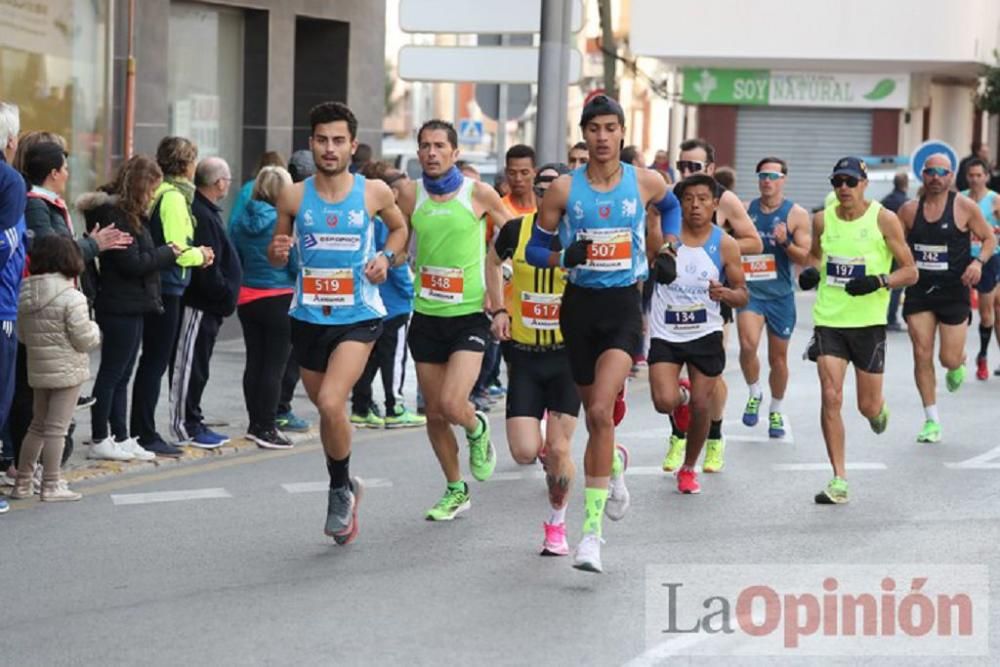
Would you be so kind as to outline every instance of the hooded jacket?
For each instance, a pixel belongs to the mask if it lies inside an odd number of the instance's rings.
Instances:
[[[164,179],[155,192],[149,226],[153,241],[158,246],[173,243],[182,249],[182,254],[176,258],[175,265],[163,270],[161,276],[162,294],[181,296],[191,279],[191,268],[199,267],[205,262],[200,250],[193,246],[196,221],[191,210],[195,190],[193,185],[185,179],[168,177]]]
[[[22,176],[6,163],[2,151],[0,151],[0,321],[12,321],[16,319],[19,290],[25,258],[25,235],[26,226],[24,216],[27,186]]]
[[[98,347],[101,340],[101,333],[97,324],[90,320],[87,299],[75,286],[73,281],[57,272],[29,276],[23,280],[19,298],[17,328],[18,338],[26,346],[28,383],[32,388],[41,389],[65,388],[80,385],[91,377],[88,352]]]
[[[243,285],[259,289],[282,288],[290,289],[295,287],[296,274],[293,268],[298,264],[297,254],[293,246],[287,267],[275,267],[270,264],[267,253],[277,219],[277,212],[274,206],[261,200],[250,200],[247,205],[244,214],[235,220],[229,231],[230,236],[240,258],[243,270]]]

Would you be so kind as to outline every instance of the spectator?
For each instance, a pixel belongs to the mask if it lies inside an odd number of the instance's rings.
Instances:
[[[579,141],[570,148],[568,152],[567,163],[570,169],[574,170],[581,166],[586,165],[589,160],[589,151],[585,142]]]
[[[239,294],[237,311],[245,340],[246,359],[243,377],[243,392],[249,420],[247,438],[268,449],[288,449],[292,444],[277,426],[276,419],[280,389],[291,349],[289,310],[295,286],[297,261],[293,250],[286,267],[275,268],[269,263],[267,251],[277,220],[276,204],[283,189],[292,183],[289,173],[281,167],[266,167],[258,174],[246,214],[229,232],[241,262],[243,278]]]
[[[17,325],[18,336],[27,348],[28,381],[34,392],[33,417],[21,449],[12,498],[23,499],[33,497],[33,473],[40,455],[43,468],[40,496],[42,501],[77,501],[83,496],[69,489],[60,472],[63,446],[82,385],[90,377],[88,353],[100,345],[101,333],[97,324],[90,320],[87,299],[76,287],[74,282],[83,271],[84,263],[78,246],[69,236],[52,234],[33,241],[29,277],[24,280],[20,294]]]
[[[56,133],[44,131],[30,131],[23,134],[18,141],[17,148],[11,162],[11,166],[23,174],[25,173],[26,158],[28,150],[37,144],[42,143],[57,143],[64,151],[66,148],[66,142],[63,136]]]
[[[735,191],[736,177],[736,172],[731,166],[720,166],[715,170],[714,177],[719,184],[727,190],[731,191]]]
[[[881,204],[895,214],[908,199],[908,174],[904,171],[900,171],[895,174],[893,181],[894,190],[881,200]],[[887,329],[893,331],[900,331],[905,329],[899,319],[898,312],[902,290],[901,288],[891,290],[887,316]]]
[[[251,178],[243,184],[232,207],[228,221],[228,227],[232,227],[235,221],[239,216],[243,215],[247,204],[251,198],[253,186],[257,175],[264,166],[280,166],[284,165],[284,159],[277,151],[265,151],[259,158],[253,174]]]
[[[369,163],[373,160],[373,150],[371,146],[365,143],[359,143],[354,152],[349,170],[352,173],[358,173]]]
[[[150,232],[156,245],[173,244],[180,249],[175,265],[161,272],[162,311],[145,313],[142,348],[133,385],[133,400],[131,416],[131,431],[141,446],[159,456],[178,459],[184,450],[165,441],[156,429],[155,414],[163,375],[171,367],[179,328],[182,296],[189,282],[192,268],[210,266],[214,258],[211,248],[192,246],[195,222],[191,213],[194,196],[193,177],[197,162],[197,148],[187,139],[180,137],[166,137],[159,143],[156,159],[164,175],[163,181],[157,189],[149,224]]]
[[[293,153],[288,164],[288,171],[293,183],[298,183],[315,174],[316,168],[313,156],[311,150],[298,150]]]
[[[663,174],[668,184],[674,183],[674,174],[672,166],[670,163],[669,152],[665,150],[658,150],[655,154],[653,163],[649,167]]]
[[[636,145],[630,145],[623,148],[620,154],[620,161],[636,167],[644,167],[641,150]]]
[[[113,226],[132,235],[133,243],[124,249],[100,255],[99,293],[95,302],[96,318],[103,334],[100,364],[93,390],[95,402],[91,408],[92,445],[87,458],[125,461],[134,459],[147,461],[155,459],[155,454],[143,448],[130,436],[128,418],[128,386],[139,352],[146,315],[163,312],[160,271],[172,266],[180,252],[178,246],[167,244],[155,245],[149,228],[148,211],[162,179],[162,172],[156,162],[146,156],[138,155],[132,157],[120,167],[114,180],[97,191],[77,198],[76,207],[84,214],[87,228]]]
[[[455,165],[463,175],[476,181],[481,181],[481,176],[479,170],[470,162],[463,160],[457,160]]]
[[[957,171],[955,185],[957,190],[961,192],[968,189],[967,172],[968,165],[971,160],[978,158],[987,164],[990,164],[989,155],[989,147],[981,141],[977,140],[972,142],[971,147],[971,153],[960,161]]]
[[[196,190],[191,210],[196,220],[193,244],[211,249],[215,259],[210,266],[194,271],[184,295],[180,334],[173,368],[169,398],[171,427],[174,435],[178,440],[203,449],[214,449],[229,441],[229,437],[212,431],[203,422],[201,399],[209,378],[211,356],[223,320],[235,311],[242,275],[239,258],[226,233],[220,204],[228,194],[232,180],[229,165],[220,157],[209,157],[199,162],[195,175]]]

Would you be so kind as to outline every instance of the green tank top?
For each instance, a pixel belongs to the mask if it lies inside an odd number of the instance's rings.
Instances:
[[[852,221],[844,221],[837,216],[837,203],[826,207],[824,213],[824,228],[820,241],[822,252],[821,279],[813,312],[815,325],[840,328],[857,328],[886,324],[890,291],[882,288],[864,296],[850,296],[843,287],[853,278],[868,275],[888,274],[891,270],[892,255],[878,226],[878,215],[883,206],[874,200],[862,217]]]
[[[475,182],[467,177],[453,198],[440,202],[430,199],[420,180],[416,180],[416,199],[411,225],[416,236],[415,270],[418,278],[414,307],[416,312],[437,317],[453,317],[482,312],[485,298],[485,220],[475,215],[472,198]]]

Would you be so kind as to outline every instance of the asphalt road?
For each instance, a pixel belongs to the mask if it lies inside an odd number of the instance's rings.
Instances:
[[[56,506],[21,500],[0,522],[0,558],[6,574],[0,600],[0,652],[4,664],[80,665],[379,664],[598,665],[621,664],[997,664],[987,653],[972,657],[848,655],[837,645],[817,658],[791,648],[775,656],[687,656],[699,652],[742,653],[747,645],[710,635],[665,635],[665,644],[647,643],[646,628],[648,596],[662,594],[661,571],[647,577],[647,567],[664,565],[690,587],[693,568],[722,585],[727,576],[760,568],[762,584],[807,566],[983,565],[1000,572],[1000,451],[992,422],[1000,378],[978,384],[972,375],[960,392],[939,397],[946,440],[931,447],[913,442],[922,422],[905,333],[890,336],[886,385],[892,416],[887,434],[875,436],[854,409],[846,412],[852,503],[837,507],[816,507],[811,498],[830,478],[818,422],[819,394],[814,365],[799,359],[809,335],[808,301],[800,301],[800,323],[792,344],[792,384],[786,406],[792,433],[784,442],[768,441],[764,424],[751,431],[738,423],[746,393],[732,349],[726,374],[732,390],[724,430],[729,440],[724,472],[703,477],[701,496],[678,496],[672,476],[659,471],[669,427],[652,409],[643,377],[630,385],[630,411],[617,437],[631,448],[631,511],[620,523],[605,522],[604,575],[573,571],[567,558],[538,557],[547,504],[539,467],[515,465],[506,450],[500,405],[491,413],[500,461],[493,481],[472,484],[473,509],[454,522],[434,525],[422,517],[443,491],[444,483],[423,431],[357,432],[351,469],[369,482],[358,541],[341,549],[322,535],[327,474],[315,439],[286,452],[256,451],[80,484],[84,501]],[[230,419],[239,435],[242,410],[238,387],[238,340],[223,345],[207,401],[210,413]],[[975,619],[985,651],[998,652],[1000,588],[967,590],[991,606]],[[575,484],[568,521],[571,546],[579,539],[583,492]],[[573,452],[580,464],[585,437],[578,431]]]

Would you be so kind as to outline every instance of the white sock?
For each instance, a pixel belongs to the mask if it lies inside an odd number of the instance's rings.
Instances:
[[[770,409],[770,413],[781,413],[782,404],[784,399],[780,399],[772,397]]]
[[[551,509],[550,517],[548,523],[550,524],[557,525],[565,523],[565,518],[566,510],[567,506],[564,505],[561,509]]]
[[[938,423],[939,419],[936,404],[934,405],[926,406],[924,407],[925,415],[926,419],[932,420]]]
[[[751,397],[762,397],[762,390],[759,381],[748,385],[749,393]]]

